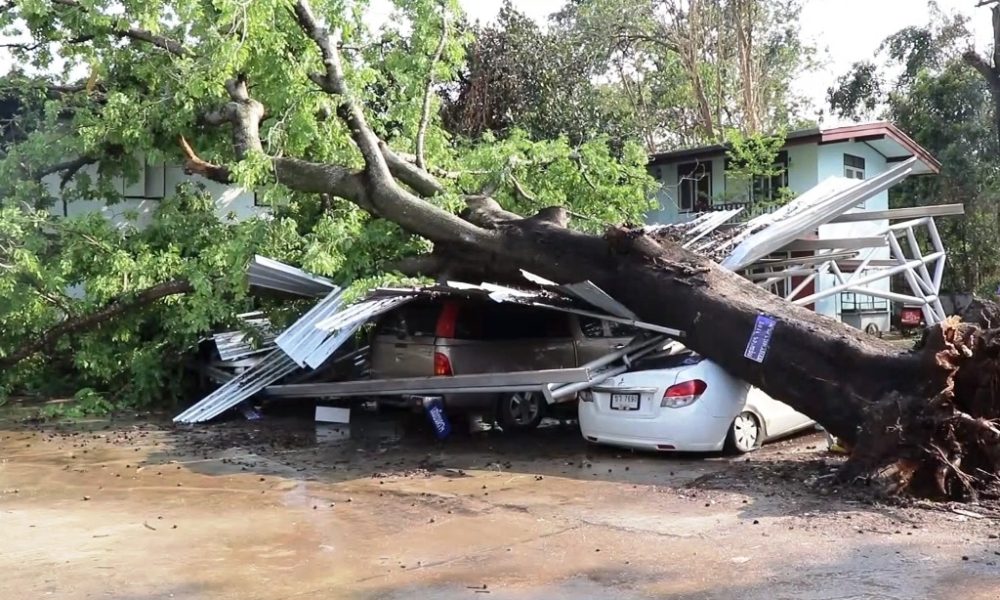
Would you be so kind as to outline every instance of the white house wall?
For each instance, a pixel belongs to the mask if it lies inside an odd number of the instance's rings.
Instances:
[[[76,200],[68,202],[57,201],[51,210],[52,214],[71,216],[100,212],[119,227],[131,224],[141,228],[147,226],[163,197],[172,195],[178,185],[185,182],[193,182],[202,186],[214,199],[220,218],[242,220],[267,213],[266,208],[255,205],[255,194],[242,188],[224,185],[198,177],[186,175],[181,166],[166,166],[161,165],[148,165],[135,181],[127,181],[122,178],[116,178],[115,185],[121,195],[121,201],[109,204],[102,200]],[[42,181],[54,197],[61,198],[59,175],[50,175]],[[80,170],[96,181],[97,175],[96,166],[91,165]],[[134,221],[129,221],[130,212],[137,217]]]

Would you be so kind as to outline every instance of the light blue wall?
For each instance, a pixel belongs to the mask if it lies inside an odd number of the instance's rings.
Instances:
[[[796,195],[803,193],[816,186],[820,179],[818,175],[818,146],[814,144],[802,144],[787,148],[789,164],[788,175],[788,187]]]
[[[889,166],[885,158],[870,146],[862,142],[847,142],[818,146],[818,167],[820,180],[833,176],[844,176],[844,153],[865,158],[865,178],[870,179],[886,171]],[[888,220],[824,225],[819,228],[819,237],[827,239],[836,238],[873,237],[882,233],[888,225]],[[835,317],[840,314],[840,300],[839,294],[820,300],[815,307],[817,312]],[[857,212],[863,210],[888,210],[888,191],[883,191],[866,201],[862,207],[855,208],[848,212]],[[887,259],[891,256],[888,248],[879,248],[872,250],[863,250],[858,259],[865,259],[870,252],[874,259]],[[822,275],[819,279],[817,290],[828,289],[837,283],[833,275]],[[867,286],[881,291],[890,291],[890,282],[888,278]]]
[[[684,160],[678,163],[674,163],[650,167],[649,172],[657,181],[660,186],[654,197],[658,206],[647,214],[647,222],[651,224],[664,223],[664,224],[685,222],[690,219],[690,214],[680,212],[678,208],[678,196],[679,192],[677,166],[692,161]],[[725,157],[721,156],[712,159],[712,193],[714,198],[718,198],[725,188],[725,176],[724,171]]]
[[[882,173],[889,167],[884,157],[864,142],[844,142],[823,145],[815,144],[792,145],[786,149],[789,157],[789,188],[796,194],[804,193],[829,177],[844,177],[844,154],[851,154],[865,159],[865,177],[869,179]],[[677,163],[651,167],[651,172],[663,185],[656,196],[660,208],[647,215],[648,223],[674,223],[689,220],[689,215],[678,212],[677,201]],[[724,172],[725,156],[713,158],[713,197],[718,204],[746,199],[746,183],[726,177]],[[888,221],[822,225],[817,233],[821,239],[877,236],[886,229]],[[839,294],[816,302],[816,311],[837,318],[840,312]],[[888,192],[883,192],[871,198],[863,206],[851,210],[883,210],[888,208]],[[832,288],[836,283],[833,275],[823,275],[817,280],[816,291]],[[872,251],[864,251],[858,258],[863,259],[871,252],[874,259],[890,258],[887,247]],[[891,282],[887,279],[872,284],[873,288],[889,291]]]
[[[650,167],[650,173],[661,186],[655,195],[658,207],[647,214],[647,223],[675,223],[687,221],[691,216],[679,211],[677,200],[678,190],[677,165],[691,161],[685,159],[679,162]],[[817,164],[819,151],[816,144],[805,144],[789,147],[787,151],[789,156],[789,188],[797,195],[814,187],[819,182],[819,172]],[[725,170],[725,156],[721,155],[712,159],[712,192],[714,203],[719,204],[745,201],[747,197],[747,182],[727,177]]]

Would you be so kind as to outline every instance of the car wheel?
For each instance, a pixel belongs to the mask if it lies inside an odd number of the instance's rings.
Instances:
[[[727,448],[738,453],[746,453],[754,450],[758,448],[762,442],[763,434],[757,417],[751,413],[746,411],[739,414],[731,425],[727,438],[726,443]]]
[[[502,396],[498,408],[500,425],[505,429],[520,430],[533,429],[539,425],[544,415],[546,404],[542,394],[534,392],[517,392]]]

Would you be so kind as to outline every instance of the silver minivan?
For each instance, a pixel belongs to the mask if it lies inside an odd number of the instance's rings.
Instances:
[[[452,299],[422,299],[413,301],[382,317],[375,326],[371,343],[371,376],[378,379],[436,375],[440,376],[566,368],[577,367],[623,347],[635,336],[635,331],[627,326],[553,310],[476,298]],[[536,427],[545,415],[546,403],[542,395],[536,391],[498,394],[456,394],[443,397],[448,412],[460,411],[494,418],[506,429],[527,429]]]

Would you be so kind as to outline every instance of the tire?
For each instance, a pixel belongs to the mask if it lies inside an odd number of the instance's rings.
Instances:
[[[738,415],[730,427],[727,436],[725,446],[731,452],[742,454],[758,449],[762,443],[763,433],[760,423],[756,416],[750,412],[744,411]]]
[[[874,323],[870,323],[865,327],[864,331],[868,334],[875,337],[882,337],[880,328]]]
[[[498,406],[498,420],[501,426],[506,430],[522,431],[534,429],[539,425],[545,414],[546,403],[542,394],[535,392],[517,392],[505,395],[500,398]]]

